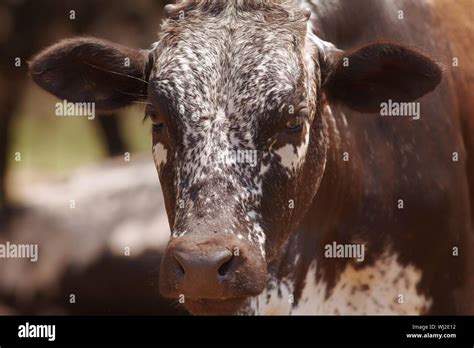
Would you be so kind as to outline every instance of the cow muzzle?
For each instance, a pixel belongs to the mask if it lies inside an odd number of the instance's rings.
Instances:
[[[234,311],[249,297],[255,296],[261,293],[265,287],[267,275],[266,263],[258,248],[230,234],[205,233],[207,234],[190,233],[180,237],[171,239],[161,263],[160,280],[160,291],[165,297],[176,298],[194,314],[219,314],[221,308],[224,315]]]

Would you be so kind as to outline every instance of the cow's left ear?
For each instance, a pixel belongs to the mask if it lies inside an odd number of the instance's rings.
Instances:
[[[440,83],[442,76],[442,71],[439,65],[427,56],[410,48],[390,43],[376,43],[345,52],[337,50],[327,53],[325,62],[322,67],[323,81],[323,90],[330,101],[340,102],[355,110],[362,112],[376,112],[380,110],[380,104],[390,99],[399,102],[408,102],[416,99],[431,91]]]

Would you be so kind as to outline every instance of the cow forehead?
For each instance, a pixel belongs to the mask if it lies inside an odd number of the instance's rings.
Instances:
[[[152,92],[165,97],[177,109],[181,108],[181,112],[193,112],[195,117],[201,114],[215,115],[220,108],[243,114],[265,114],[265,111],[279,108],[281,104],[291,102],[304,77],[303,56],[305,37],[305,28],[301,23],[296,27],[254,22],[250,20],[231,22],[223,16],[220,20],[184,23],[177,29],[175,23],[164,28],[160,41],[155,50],[155,64],[152,76]]]

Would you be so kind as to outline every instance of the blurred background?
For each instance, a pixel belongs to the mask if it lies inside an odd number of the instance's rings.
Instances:
[[[182,314],[177,305],[158,297],[157,276],[161,253],[170,235],[157,175],[152,162],[150,125],[143,122],[143,109],[137,106],[105,115],[97,115],[93,121],[83,117],[55,117],[55,104],[58,100],[34,85],[28,75],[28,60],[37,52],[61,39],[79,35],[100,37],[136,48],[148,48],[156,39],[165,0],[0,0],[0,243],[36,244],[40,247],[38,263],[23,259],[0,258],[0,314],[47,314],[51,313],[90,314]]]

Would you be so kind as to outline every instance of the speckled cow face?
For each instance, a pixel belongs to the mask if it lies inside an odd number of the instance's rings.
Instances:
[[[161,265],[160,290],[166,296],[180,298],[192,313],[236,313],[250,297],[261,293],[267,281],[267,265],[281,253],[281,247],[295,229],[314,195],[325,164],[327,131],[320,114],[320,57],[325,51],[308,31],[309,12],[271,1],[205,1],[166,7],[168,17],[163,23],[159,38],[150,50],[135,50],[103,40],[91,38],[79,38],[64,40],[38,54],[30,65],[31,74],[38,84],[55,95],[73,102],[93,101],[99,109],[112,109],[127,105],[146,96],[146,112],[153,124],[153,153],[163,190],[172,235]]]
[[[168,19],[163,25],[160,39],[154,52],[155,60],[148,89],[149,103],[147,112],[153,123],[153,152],[163,189],[172,233],[168,254],[163,263],[162,290],[167,293],[181,287],[175,276],[175,254],[178,249],[184,254],[195,253],[198,258],[216,248],[238,254],[213,267],[230,268],[227,273],[238,272],[237,262],[249,272],[236,282],[236,288],[222,290],[226,297],[246,296],[259,293],[264,285],[266,263],[277,256],[280,246],[309,204],[324,166],[325,149],[321,119],[315,119],[318,83],[317,50],[306,37],[308,13],[289,12],[282,7],[225,6],[221,4],[208,8],[199,6],[188,8],[181,19]],[[186,260],[178,260],[178,268],[184,278],[190,270]],[[189,297],[216,297],[191,288]],[[303,177],[312,177],[311,184],[302,185]],[[246,280],[255,282],[246,287]]]

